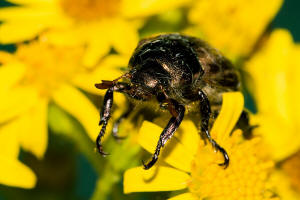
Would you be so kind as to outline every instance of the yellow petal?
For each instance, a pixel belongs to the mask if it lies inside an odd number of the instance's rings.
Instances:
[[[40,98],[36,105],[26,112],[26,114],[23,114],[20,118],[22,124],[20,130],[19,129],[20,140],[22,147],[26,150],[31,152],[39,158],[43,157],[47,147],[48,139],[48,128],[47,124],[48,124],[47,118],[48,106],[48,101],[49,100]]]
[[[57,29],[51,30],[45,33],[42,37],[43,39],[52,44],[59,46],[66,46],[83,45],[85,41],[84,42],[83,36],[86,35],[82,33],[80,29],[76,28],[71,28],[67,26],[60,29]]]
[[[16,88],[3,94],[1,95],[3,95],[0,99],[0,114],[1,112],[0,119],[0,123],[10,120],[15,117],[25,112],[34,105],[37,101],[38,100],[37,91],[32,88],[28,88],[22,87],[24,88]]]
[[[264,140],[267,144],[269,150],[274,160],[279,161],[284,159],[288,157],[294,153],[299,150],[300,144],[300,140],[298,136],[298,130],[300,129],[295,129],[290,126],[290,122],[285,120],[280,117],[275,116],[271,114],[272,115],[264,114],[258,114],[253,116],[251,120],[253,124],[258,124],[259,126],[254,131],[260,135],[262,135]]]
[[[288,109],[290,105],[297,105],[297,103],[292,102],[288,102],[288,96],[294,94],[295,89],[299,89],[298,75],[300,71],[298,71],[300,64],[297,59],[293,59],[294,54],[293,54],[295,46],[291,34],[285,30],[274,30],[268,41],[260,51],[256,52],[250,61],[246,64],[246,68],[250,73],[254,82],[253,91],[257,101],[259,112],[279,114],[285,118],[288,118],[289,112],[294,113],[294,107],[289,111]],[[289,88],[293,89],[293,93],[289,94]]]
[[[95,140],[98,134],[99,129],[98,124],[99,117],[99,113],[95,107],[85,95],[80,92],[80,91],[73,87],[65,84],[61,86],[58,90],[54,92],[53,97],[54,102],[65,110],[76,118],[83,126],[92,140]]]
[[[215,47],[230,55],[236,56],[243,55],[247,55],[252,50],[258,39],[265,30],[280,8],[284,0],[271,0],[263,2],[259,0],[246,1],[248,0],[232,1],[215,0],[205,1],[195,1],[195,4],[189,14],[189,20],[198,27],[207,40]]]
[[[183,189],[187,187],[187,183],[189,179],[189,175],[181,171],[172,168],[160,166],[161,167],[153,167],[149,170],[145,170],[141,167],[132,168],[126,171],[124,175],[124,193],[139,192],[162,191],[171,191]]]
[[[36,183],[36,177],[32,170],[25,165],[20,162],[16,159],[8,158],[1,155],[0,156],[0,164],[1,162],[0,169],[0,184],[4,184],[10,186],[19,187],[29,189],[34,187]]]
[[[300,62],[297,56],[300,55],[300,46],[294,43],[292,36],[287,30],[277,29],[270,36],[264,45],[262,49],[255,53],[245,66],[247,70],[251,75],[253,80],[252,89],[257,103],[258,111],[257,119],[261,120],[256,122],[259,126],[256,131],[260,134],[262,134],[265,141],[271,148],[272,157],[276,160],[284,159],[296,151],[300,146],[300,142],[299,131],[300,125],[299,121],[300,117],[300,105],[299,107],[300,96],[298,92],[294,92],[300,90],[300,81],[299,77],[300,71]]]
[[[123,15],[130,18],[135,17],[147,16],[164,12],[167,10],[170,10],[188,3],[191,0],[179,0],[175,1],[169,0],[141,0],[123,0],[122,3],[122,7],[121,7]]]
[[[211,133],[212,136],[217,139],[218,142],[222,141],[227,138],[228,138],[231,132],[239,118],[241,113],[242,113],[244,106],[244,99],[243,95],[239,92],[230,92],[226,93],[223,93],[222,99],[223,97],[222,107],[220,112],[212,128]]]
[[[87,37],[87,41],[88,45],[83,60],[83,64],[86,66],[91,67],[96,65],[100,60],[103,57],[108,53],[111,47],[111,40],[107,38],[111,37],[108,33],[107,28],[111,28],[109,24],[103,23],[96,23],[95,25],[91,24],[91,25],[86,28],[88,28],[93,30],[93,32],[88,35],[84,36]]]
[[[24,6],[12,7],[4,8],[0,9],[0,18],[3,22],[0,27],[0,43],[13,43],[20,42],[26,40],[32,39],[44,30],[50,27],[54,28],[68,25],[70,22],[68,19],[61,15],[61,13],[54,2],[50,3],[37,3],[33,6]]]
[[[159,159],[163,160],[167,163],[175,167],[184,171],[189,172],[191,169],[191,164],[193,159],[193,155],[191,154],[189,150],[187,150],[183,144],[179,142],[176,138],[171,138],[165,145],[162,149]],[[144,121],[141,128],[139,133],[138,140],[139,144],[146,150],[151,153],[154,153],[156,147],[159,140],[160,135],[163,130],[163,129],[156,125],[150,122]],[[175,134],[176,136],[176,131]],[[184,133],[187,134],[189,133]]]
[[[73,82],[75,85],[89,92],[96,94],[104,95],[105,91],[106,90],[100,90],[95,87],[95,83],[100,83],[102,79],[103,80],[113,80],[119,77],[123,74],[125,73],[120,70],[121,67],[127,67],[127,65],[129,58],[126,56],[113,55],[109,55],[103,59],[95,69],[90,71],[90,72],[78,74],[78,75],[74,77]]]
[[[99,62],[101,58],[107,54],[109,54],[108,53],[110,49],[110,45],[108,42],[108,40],[101,40],[96,42],[92,41],[87,48],[86,53],[83,59],[83,64],[86,66],[91,67],[98,63]]]
[[[3,65],[7,63],[8,63],[14,59],[14,58],[13,54],[10,53],[5,51],[0,51],[0,64]]]
[[[2,8],[0,10],[0,19],[5,22],[12,21],[17,22],[15,21],[20,20],[30,22],[30,21],[28,20],[35,20],[33,19],[40,20],[41,18],[45,18],[52,17],[53,13],[53,12],[50,11],[50,12],[43,9],[41,9],[30,7],[16,7],[12,6],[14,7],[10,7]],[[30,23],[34,23],[34,21],[33,21]]]
[[[0,25],[0,43],[6,43],[4,44],[11,43],[15,43],[34,38],[37,34],[41,32],[45,27],[43,23],[39,24],[33,24],[27,21],[18,22],[14,21],[9,21],[11,22],[6,22]],[[17,29],[18,31],[15,30]]]
[[[39,4],[43,5],[52,4],[53,0],[7,0],[7,1],[15,4],[26,5],[35,5]]]
[[[127,56],[114,55],[110,55],[105,58],[101,62],[95,69],[90,71],[86,73],[81,73],[75,76],[72,81],[74,85],[88,92],[99,95],[104,96],[106,91],[107,90],[102,90],[98,89],[95,87],[95,83],[100,83],[102,79],[103,80],[113,80],[121,76],[124,72],[120,70],[120,67],[126,67],[129,59]],[[119,105],[117,106],[122,107],[125,105],[126,99],[124,95],[119,93],[114,93],[114,104]]]
[[[13,159],[17,159],[18,157],[20,145],[19,142],[19,136],[18,131],[20,130],[20,126],[21,127],[18,119],[17,119],[1,126],[0,129],[0,148],[1,146],[0,156],[7,157]]]
[[[293,188],[289,179],[286,174],[281,171],[278,170],[272,173],[270,178],[275,186],[276,186],[276,192],[279,197],[284,200],[299,200],[300,198],[300,194]]]
[[[196,198],[191,194],[193,193],[184,193],[179,195],[178,195],[168,199],[169,200],[197,200],[197,198]]]
[[[0,83],[0,93],[2,94],[12,87],[14,85],[19,81],[20,81],[23,76],[25,72],[25,66],[21,63],[14,62],[10,62],[10,63],[4,65],[0,67],[0,79],[2,83],[1,85]]]
[[[139,38],[138,36],[137,27],[134,27],[134,25],[123,20],[117,20],[112,24],[110,25],[114,27],[108,28],[111,30],[110,35],[110,39],[111,37],[113,47],[121,54],[130,55],[132,54],[138,43]],[[124,33],[126,33],[126,39],[124,39]]]
[[[199,145],[200,140],[200,136],[199,132],[193,122],[189,120],[184,120],[174,135],[174,136],[177,140],[179,142],[182,144],[186,152],[192,155],[195,155],[197,152]]]

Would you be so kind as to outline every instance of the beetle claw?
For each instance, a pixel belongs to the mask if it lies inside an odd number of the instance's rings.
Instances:
[[[111,155],[110,154],[103,151],[103,147],[101,146],[98,147],[98,152],[99,152],[101,156],[106,157],[107,155]]]

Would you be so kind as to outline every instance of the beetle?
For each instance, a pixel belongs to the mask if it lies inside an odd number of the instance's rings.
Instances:
[[[186,109],[195,109],[201,114],[200,127],[202,136],[211,143],[214,148],[223,154],[224,162],[218,165],[226,167],[229,165],[229,157],[225,149],[218,144],[210,135],[210,120],[214,111],[219,109],[222,102],[222,93],[226,92],[239,90],[240,86],[240,75],[229,60],[225,57],[216,49],[212,47],[205,42],[195,37],[173,33],[171,34],[164,34],[144,39],[140,41],[129,61],[129,69],[127,73],[112,81],[104,80],[100,83],[94,85],[99,89],[107,89],[106,93],[104,97],[104,104],[101,113],[101,118],[99,123],[102,127],[96,141],[96,145],[100,154],[106,155],[102,148],[101,139],[105,133],[106,127],[111,115],[111,110],[113,103],[113,93],[116,92],[124,93],[130,98],[141,101],[150,101],[154,99],[164,108],[168,110],[171,115],[170,119],[160,136],[154,153],[150,162],[146,164],[143,161],[144,169],[149,169],[156,163],[161,149],[172,136],[180,125],[184,117]],[[123,78],[124,82],[119,81]]]

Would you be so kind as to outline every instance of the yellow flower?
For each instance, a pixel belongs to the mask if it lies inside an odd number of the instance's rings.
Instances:
[[[205,199],[272,199],[272,184],[269,177],[274,165],[273,161],[267,158],[267,153],[262,146],[259,138],[254,138],[250,140],[243,139],[241,130],[232,131],[243,109],[243,97],[241,93],[236,92],[223,94],[223,103],[221,111],[213,126],[211,133],[218,143],[226,149],[230,158],[230,163],[227,169],[222,168],[218,164],[223,162],[223,157],[219,152],[215,152],[210,145],[204,145],[204,143],[200,138],[197,130],[191,121],[184,121],[173,139],[166,145],[162,151],[159,163],[149,170],[145,170],[141,167],[133,168],[126,171],[124,175],[124,193],[134,192],[159,191],[170,191],[179,190],[187,188],[189,191],[182,194],[171,198],[172,200]],[[139,142],[147,151],[152,152],[154,148],[162,128],[149,122],[144,122],[140,132]]]
[[[198,0],[191,10],[188,17],[190,22],[194,25],[188,32],[194,34],[200,35],[208,41],[215,47],[221,50],[229,56],[231,57],[238,56],[245,56],[252,50],[258,39],[264,32],[267,26],[278,11],[282,4],[283,0],[270,0],[266,1],[254,0],[250,1],[246,0],[233,0],[229,1],[217,0]]]
[[[98,79],[106,79],[111,80],[121,75],[120,66],[126,66],[128,58],[115,55],[108,56],[101,61],[100,67],[86,69],[80,62],[83,52],[82,48],[55,47],[42,41],[36,41],[31,43],[19,45],[17,50],[13,55],[5,52],[0,52],[0,62],[2,65],[0,68],[0,91],[1,95],[0,104],[0,132],[1,142],[5,143],[9,139],[16,144],[10,146],[14,152],[13,157],[0,153],[0,159],[6,160],[0,167],[0,175],[4,181],[5,176],[11,176],[12,183],[6,183],[11,186],[16,180],[17,174],[23,172],[32,180],[30,185],[22,184],[15,184],[15,186],[29,187],[33,186],[33,173],[19,162],[17,161],[18,151],[20,146],[27,151],[31,152],[39,158],[43,158],[47,145],[47,122],[48,104],[53,102],[71,114],[81,123],[92,140],[96,139],[99,129],[98,125],[99,115],[98,109],[91,102],[77,87],[96,94],[103,94],[103,91],[97,91],[93,88],[95,83],[101,81]],[[116,94],[116,106],[124,104],[124,98],[121,94]],[[3,150],[3,145],[1,145],[1,153]]]
[[[260,50],[256,52],[252,58],[246,64],[245,68],[249,73],[253,81],[248,85],[250,85],[256,101],[258,112],[253,119],[253,123],[260,125],[255,131],[260,132],[268,145],[275,160],[281,160],[296,152],[300,147],[300,138],[299,134],[300,124],[300,103],[299,105],[300,97],[298,91],[300,91],[300,63],[299,59],[300,51],[300,47],[298,44],[294,44],[291,34],[285,30],[275,30],[266,41]]]
[[[0,130],[0,144],[1,148],[0,155],[0,163],[1,161],[0,170],[0,184],[3,184],[11,186],[26,188],[31,188],[35,186],[36,182],[36,177],[32,170],[30,169],[19,161],[18,162],[19,145],[19,141],[17,132],[19,131],[19,128],[14,122],[7,124],[3,125]]]
[[[283,171],[287,174],[290,179],[291,185],[300,192],[300,156],[300,151],[298,151],[298,152],[287,159],[282,163],[282,167]]]
[[[283,200],[299,200],[300,198],[300,193],[292,189],[291,181],[291,177],[289,177],[283,172],[279,170],[277,170],[273,172],[271,177],[270,178],[272,182],[276,183],[276,188],[274,188],[275,194]]]
[[[0,43],[13,43],[31,39],[40,34],[46,32],[45,39],[55,44],[72,45],[86,45],[86,53],[83,59],[85,65],[91,66],[95,64],[100,58],[108,53],[112,47],[120,53],[127,54],[131,53],[138,41],[138,34],[137,30],[141,24],[140,20],[147,16],[163,12],[167,9],[172,9],[190,0],[181,0],[177,1],[165,0],[110,0],[108,1],[102,0],[13,0],[7,0],[20,6],[1,8],[0,13],[0,19],[4,22],[0,27]]]

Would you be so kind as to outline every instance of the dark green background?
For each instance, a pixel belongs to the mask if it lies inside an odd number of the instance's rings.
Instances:
[[[300,22],[299,24],[300,16],[300,1],[298,0],[286,0],[283,5],[280,11],[274,20],[272,24],[272,27],[277,28],[284,28],[289,29],[293,36],[295,41],[298,42],[300,41]]]

